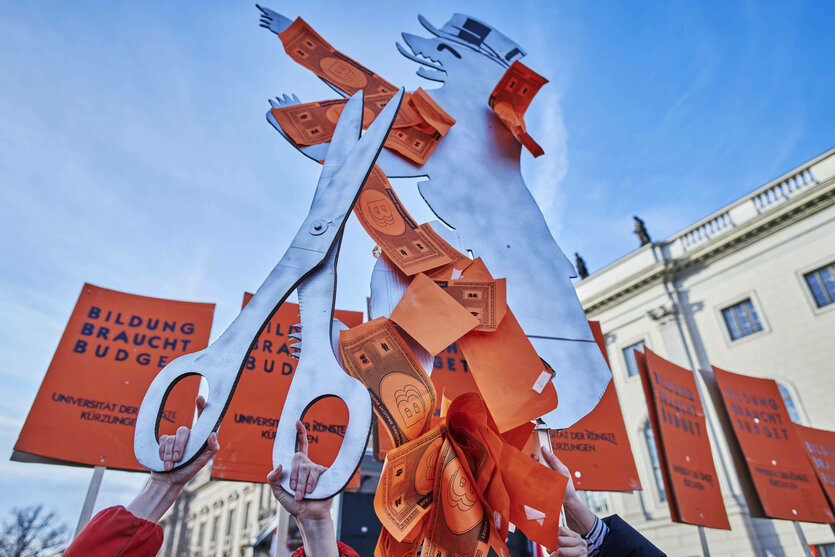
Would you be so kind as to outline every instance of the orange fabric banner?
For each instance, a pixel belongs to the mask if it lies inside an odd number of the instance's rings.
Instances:
[[[714,463],[708,435],[704,410],[693,373],[664,359],[645,348],[644,352],[634,351],[643,385],[671,514],[672,521],[714,528],[730,530],[729,524]]]
[[[266,483],[266,476],[272,469],[272,454],[275,432],[298,360],[290,356],[290,347],[296,340],[287,336],[299,333],[299,304],[284,302],[275,313],[259,336],[247,361],[219,432],[220,451],[214,458],[211,477],[221,479]],[[348,409],[340,399],[330,397],[317,401],[302,418],[308,431],[309,455],[313,461],[326,466],[331,464],[339,451],[348,421]],[[334,315],[349,327],[359,325],[364,317],[361,312],[336,310]],[[358,486],[358,475],[348,484],[349,488]],[[244,307],[253,295],[246,292],[244,296]]]
[[[791,421],[775,381],[736,374],[713,367],[714,375],[735,434],[745,458],[756,491],[766,515],[772,518],[812,522],[834,522],[835,518],[818,483],[813,469],[806,456],[806,452]]]
[[[215,304],[183,302],[135,295],[84,284],[82,290],[15,446],[15,451],[85,465],[140,471],[146,470],[135,460],[133,446],[136,414],[148,387],[161,368],[176,357],[205,348],[208,343]],[[189,377],[180,382],[171,392],[165,406],[160,426],[160,434],[173,434],[180,425],[191,426],[199,383],[198,377]]]
[[[805,448],[809,459],[829,500],[831,509],[835,507],[835,432],[807,427],[795,424],[795,429]]]
[[[572,472],[575,488],[579,490],[606,491],[625,491],[640,490],[641,486],[631,449],[613,379],[594,410],[570,428],[550,431],[551,449]],[[605,343],[599,322],[591,321],[589,324],[595,339],[608,363]]]

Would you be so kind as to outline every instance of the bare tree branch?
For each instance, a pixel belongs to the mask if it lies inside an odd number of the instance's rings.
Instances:
[[[45,513],[42,505],[23,508],[16,508],[12,510],[12,517],[4,523],[0,532],[0,557],[46,557],[55,554],[61,546],[68,542],[68,528],[59,522],[54,512]]]

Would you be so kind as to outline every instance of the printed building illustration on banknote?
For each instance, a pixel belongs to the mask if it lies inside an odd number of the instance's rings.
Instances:
[[[577,273],[554,239],[520,172],[520,156],[523,145],[536,157],[544,153],[525,129],[524,113],[536,92],[548,81],[519,62],[525,55],[523,48],[491,26],[463,14],[456,14],[439,30],[422,16],[417,17],[431,37],[402,33],[406,45],[396,44],[400,54],[419,65],[417,75],[442,85],[438,88],[407,93],[384,148],[353,210],[384,254],[377,262],[371,286],[371,318],[389,317],[415,275],[420,272],[437,281],[461,279],[465,267],[471,263],[468,253],[482,261],[492,278],[506,278],[506,305],[539,356],[553,372],[553,382],[560,400],[558,407],[541,417],[549,429],[567,428],[594,408],[612,376],[592,335],[570,279]],[[299,17],[295,21],[261,6],[262,26],[277,34],[289,56],[325,81],[341,98],[303,104],[295,95],[276,97],[266,119],[294,146],[314,161],[324,160],[335,125],[349,95],[364,90],[366,115],[375,116],[396,92],[397,87],[334,48]],[[418,185],[421,195],[442,223],[416,224],[399,201],[386,177],[429,177]],[[431,371],[431,355],[412,342],[416,358]],[[542,390],[540,376],[524,387]]]

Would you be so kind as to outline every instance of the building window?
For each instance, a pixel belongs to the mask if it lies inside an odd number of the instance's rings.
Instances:
[[[779,382],[777,383],[780,394],[785,405],[791,420],[795,423],[803,424],[803,420],[801,419],[795,403],[789,389]]]
[[[804,278],[814,299],[815,303],[818,308],[822,308],[835,302],[835,263],[831,263],[825,266],[804,274]]]
[[[736,340],[741,338],[763,330],[763,326],[750,298],[746,299],[731,306],[721,310],[731,340]]]
[[[243,530],[248,533],[249,524],[249,520],[252,502],[248,501],[245,506],[244,516],[243,521]]]
[[[206,521],[202,521],[199,526],[197,544],[199,548],[202,548],[204,542],[206,526]]]
[[[652,429],[648,422],[644,429],[644,436],[651,463],[654,479],[659,496],[659,500],[663,502],[667,500],[666,492],[656,446]]]
[[[824,544],[812,546],[812,554],[816,557],[835,557],[835,543],[827,543],[829,544]]]
[[[604,515],[609,514],[609,508],[607,496],[606,492],[594,491],[584,491],[586,501],[586,505],[595,515]]]
[[[228,517],[228,521],[226,527],[226,535],[227,537],[231,536],[234,523],[236,516],[236,510],[234,507],[230,512]]]
[[[220,523],[220,515],[214,517],[213,522],[210,540],[213,543],[217,541],[217,539]]]
[[[638,374],[638,365],[633,351],[636,350],[643,352],[646,343],[642,340],[623,349],[624,358],[626,363],[627,373],[629,378]]]

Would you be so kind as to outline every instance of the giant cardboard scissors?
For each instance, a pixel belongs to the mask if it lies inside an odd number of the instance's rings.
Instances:
[[[331,349],[331,331],[336,279],[336,261],[346,220],[378,156],[399,108],[404,92],[400,90],[361,137],[363,110],[362,92],[355,94],[346,105],[339,119],[308,214],[287,251],[246,306],[221,336],[206,349],[177,358],[162,369],[148,388],[137,417],[134,446],[136,457],[143,466],[155,471],[163,471],[163,462],[159,457],[158,426],[167,396],[175,384],[184,377],[197,374],[205,378],[209,388],[206,408],[194,424],[179,468],[191,461],[204,449],[209,435],[219,427],[253,343],[280,304],[298,287],[304,347],[277,428],[273,453],[273,466],[280,464],[289,471],[295,448],[295,423],[316,400],[329,396],[341,397],[349,409],[349,421],[340,451],[330,468],[320,476],[315,490],[306,497],[313,499],[325,499],[340,491],[352,477],[364,452],[370,430],[372,412],[370,398],[365,387],[340,367]],[[289,493],[289,475],[285,475],[281,484]]]

